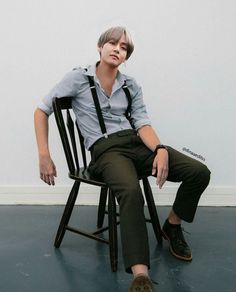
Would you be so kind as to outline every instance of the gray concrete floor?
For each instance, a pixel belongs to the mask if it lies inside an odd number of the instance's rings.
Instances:
[[[126,292],[132,277],[124,272],[119,240],[119,257],[118,272],[112,273],[110,269],[108,246],[69,232],[65,236],[60,249],[55,249],[53,245],[55,235],[62,212],[63,206],[0,206],[0,230],[1,234],[0,249],[0,292],[46,292],[50,291],[63,292],[77,291],[82,292],[101,292],[108,291]],[[181,262],[169,254],[167,241],[163,241],[163,247],[157,246],[151,227],[149,226],[149,231],[151,258],[151,276],[157,283],[158,292],[231,292],[236,291],[236,223],[236,208],[222,207],[199,207],[194,223],[190,224],[184,224],[184,228],[191,234],[184,234],[192,249],[193,259],[191,263]],[[75,224],[79,221],[82,226],[92,229],[95,225],[96,213],[96,207],[81,206],[75,208],[71,219]],[[168,213],[169,207],[158,207],[159,219],[163,223]]]

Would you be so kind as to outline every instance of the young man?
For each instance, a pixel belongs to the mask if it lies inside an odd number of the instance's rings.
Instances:
[[[78,68],[67,74],[61,82],[55,86],[42,102],[35,112],[35,127],[39,154],[40,176],[43,181],[50,185],[54,185],[54,178],[56,174],[56,168],[51,158],[48,143],[48,117],[52,112],[52,101],[53,97],[73,96],[73,109],[78,119],[79,126],[84,138],[86,148],[90,150],[92,155],[90,170],[95,176],[101,176],[113,191],[120,206],[120,219],[121,237],[124,263],[126,271],[133,274],[134,278],[128,291],[154,291],[153,285],[148,275],[148,270],[150,266],[149,259],[148,237],[143,210],[143,198],[139,183],[138,176],[142,174],[157,176],[157,184],[161,189],[166,180],[176,182],[182,182],[177,192],[175,201],[169,215],[164,224],[163,231],[165,238],[169,241],[171,253],[177,258],[188,261],[192,260],[191,251],[183,236],[181,226],[181,220],[192,222],[196,211],[199,199],[209,182],[210,172],[205,165],[167,146],[162,145],[149,120],[143,100],[142,90],[134,79],[119,72],[118,67],[129,58],[133,51],[134,46],[130,36],[126,29],[122,27],[114,27],[103,33],[98,40],[98,49],[100,56],[100,61],[95,65],[84,69]],[[101,108],[106,131],[109,136],[103,135],[90,89],[89,76],[93,79]],[[124,83],[128,87],[131,97],[131,124],[125,115],[128,105],[128,101],[123,87]]]

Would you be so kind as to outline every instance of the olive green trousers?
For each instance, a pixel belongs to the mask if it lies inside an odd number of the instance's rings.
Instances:
[[[152,165],[155,155],[150,149],[145,146],[141,139],[134,130],[124,130],[119,132],[112,134],[107,138],[101,138],[92,146],[91,151],[92,158],[89,168],[90,172],[94,175],[100,177],[104,180],[115,195],[119,204],[120,212],[120,224],[122,249],[125,268],[127,272],[131,272],[131,267],[136,264],[143,264],[150,267],[148,237],[144,212],[144,201],[139,182],[139,176],[145,175],[151,177]],[[168,146],[169,164],[169,172],[167,181],[176,182],[181,182],[176,195],[173,205],[174,212],[182,219],[188,222],[192,222],[195,214],[200,197],[210,181],[210,172],[206,166],[200,162],[185,155]]]

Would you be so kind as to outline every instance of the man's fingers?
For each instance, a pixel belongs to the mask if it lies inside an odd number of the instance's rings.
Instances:
[[[54,177],[53,173],[52,175],[44,174],[41,173],[40,176],[41,180],[42,180],[49,185],[55,185]]]
[[[52,176],[51,179],[51,185],[55,185],[54,178],[54,176]]]
[[[157,172],[157,164],[156,157],[153,162],[152,169],[152,175],[155,175]]]
[[[153,166],[152,171],[152,175],[155,175],[157,171],[157,168]]]
[[[157,175],[157,179],[156,182],[160,189],[162,187],[166,180],[168,176],[168,153],[165,151],[157,154],[153,162],[152,171],[152,175]]]
[[[50,185],[50,176],[49,175],[45,175],[44,177],[44,181],[49,185]]]
[[[159,170],[158,169],[157,181],[157,185],[160,187],[158,188],[162,188],[162,187],[164,184],[168,176],[168,169],[163,169],[163,168]]]
[[[57,175],[56,168],[53,162],[50,157],[45,158],[47,159],[41,159],[39,164],[40,172],[40,176],[41,180],[42,180],[49,185],[55,185],[55,183],[54,179]]]

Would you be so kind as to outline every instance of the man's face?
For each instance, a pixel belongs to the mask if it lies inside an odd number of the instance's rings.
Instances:
[[[105,43],[103,47],[99,48],[100,53],[101,57],[101,62],[104,62],[112,66],[117,67],[126,60],[127,52],[127,45],[125,35],[123,34],[119,41],[116,41],[111,39],[109,42]]]

